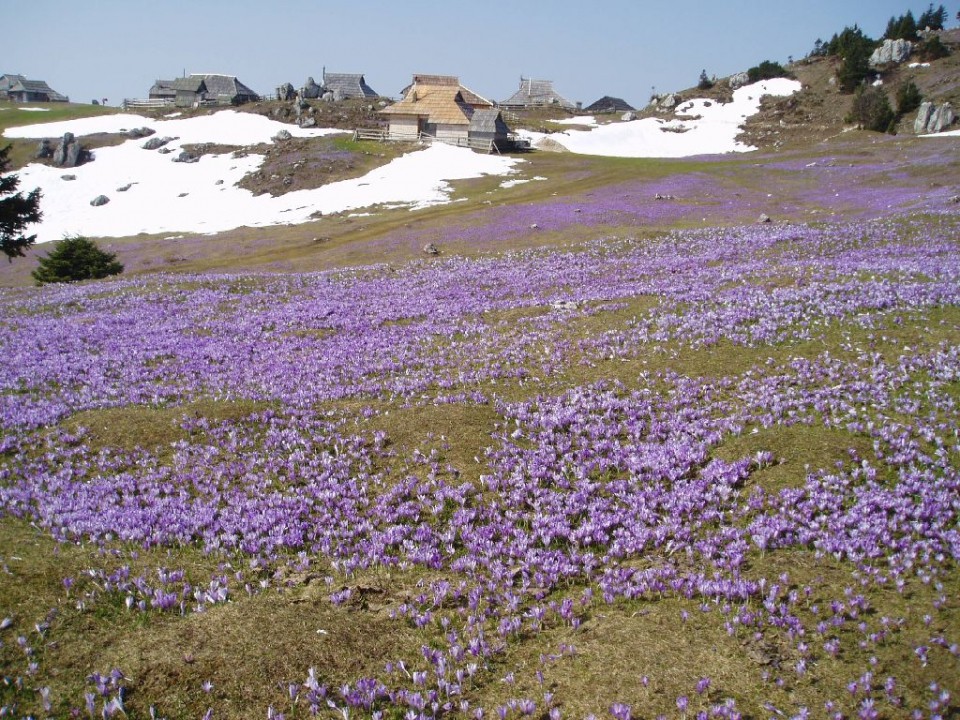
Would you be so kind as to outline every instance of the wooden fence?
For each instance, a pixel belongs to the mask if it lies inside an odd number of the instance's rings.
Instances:
[[[124,109],[145,109],[171,107],[174,105],[174,101],[171,97],[170,99],[124,99],[121,107]]]
[[[417,137],[403,134],[393,134],[386,130],[378,128],[357,128],[353,136],[353,140],[369,140],[381,142],[399,141],[420,142],[427,144],[438,143],[461,147],[466,147],[478,151],[501,154],[494,140],[488,139],[466,138],[440,138],[420,132]]]

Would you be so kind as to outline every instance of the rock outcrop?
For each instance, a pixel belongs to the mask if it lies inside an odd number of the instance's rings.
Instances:
[[[288,82],[281,85],[277,88],[277,99],[281,101],[292,101],[296,96],[296,91],[291,83]]]
[[[731,90],[735,90],[748,84],[749,84],[749,76],[747,72],[740,72],[730,77],[728,83]]]
[[[955,120],[955,114],[949,102],[938,105],[928,101],[921,104],[914,125],[914,130],[917,135],[939,133],[950,128]]]
[[[165,137],[152,137],[144,143],[141,147],[147,150],[156,150],[162,147],[171,141],[173,138]]]
[[[75,139],[72,133],[67,132],[63,136],[52,154],[52,162],[59,167],[75,167],[81,163],[85,157],[83,149],[79,141]]]
[[[315,81],[313,77],[308,77],[306,82],[302,88],[300,93],[303,98],[308,99],[316,99],[320,97],[322,89]]]
[[[874,50],[869,60],[870,67],[876,68],[891,64],[899,64],[904,62],[911,56],[913,45],[910,41],[902,39],[886,39],[881,46]]]
[[[100,195],[90,201],[90,205],[95,207],[102,206],[110,202],[109,198],[104,195]]]

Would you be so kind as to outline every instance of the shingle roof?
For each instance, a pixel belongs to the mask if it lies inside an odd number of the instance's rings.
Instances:
[[[4,74],[0,76],[0,90],[5,90],[13,86],[17,82],[26,80],[25,76],[17,74]]]
[[[174,80],[165,80],[157,79],[149,91],[150,96],[161,95],[171,95],[175,94]]]
[[[469,125],[475,109],[490,107],[494,104],[460,85],[457,76],[422,75],[414,75],[414,82],[404,90],[404,98],[379,112],[388,115],[410,115],[427,118],[432,122],[451,124]]]
[[[633,111],[636,109],[622,99],[610,96],[604,96],[593,103],[584,109],[587,112],[597,113],[608,112],[622,112]]]
[[[346,98],[361,97],[378,97],[378,95],[365,81],[364,74],[329,73],[323,70],[323,85],[325,89],[331,92],[338,92],[341,96]]]
[[[175,91],[180,92],[187,92],[200,93],[205,87],[204,77],[191,76],[190,77],[178,78],[174,80],[172,86]]]
[[[239,98],[254,99],[258,97],[257,93],[242,83],[234,76],[219,74],[192,74],[190,78],[198,78],[203,81],[209,94],[227,98]]]
[[[520,87],[515,94],[500,104],[504,106],[523,106],[556,105],[572,110],[576,105],[561,96],[554,90],[552,80],[538,80],[521,78]]]
[[[26,92],[45,95],[51,101],[66,101],[67,98],[49,87],[45,81],[30,80],[24,79],[20,75],[20,79],[13,83],[9,89],[9,92]]]
[[[509,131],[502,119],[501,112],[498,108],[476,109],[470,121],[470,132],[491,133],[499,133],[504,134]]]
[[[379,111],[387,115],[409,115],[427,118],[430,122],[448,124],[469,125],[473,109],[464,101],[457,86],[418,84],[413,85],[402,100]]]

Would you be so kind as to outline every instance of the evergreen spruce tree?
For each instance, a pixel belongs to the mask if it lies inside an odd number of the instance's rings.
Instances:
[[[62,283],[93,279],[99,279],[123,272],[123,265],[116,260],[115,254],[103,251],[91,240],[78,236],[71,236],[58,242],[47,256],[39,258],[39,267],[31,273],[38,285],[50,283]]]
[[[911,80],[903,84],[898,88],[896,97],[897,107],[897,113],[901,118],[913,110],[918,109],[922,101],[922,96],[919,89],[915,83]]]
[[[23,236],[22,231],[27,224],[39,222],[42,215],[39,209],[41,194],[38,188],[25,196],[17,191],[19,184],[19,176],[12,174],[5,177],[0,177],[0,249],[11,263],[14,257],[22,257],[26,248],[34,244],[36,236]],[[0,173],[4,172],[9,165],[8,154],[10,149],[9,145],[0,150]]]

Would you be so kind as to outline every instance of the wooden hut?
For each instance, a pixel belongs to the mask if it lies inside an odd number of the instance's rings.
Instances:
[[[519,109],[546,106],[557,106],[569,110],[575,110],[577,105],[558,94],[553,87],[553,82],[549,80],[536,80],[521,77],[519,89],[508,99],[500,103],[501,107]]]
[[[148,96],[150,100],[166,101],[172,103],[176,100],[176,91],[173,80],[162,80],[158,79],[150,89]]]
[[[334,94],[335,99],[364,98],[374,98],[380,96],[366,82],[363,74],[328,73],[324,67],[322,76],[323,80],[322,84],[324,92],[330,92]]]
[[[462,86],[456,76],[418,74],[413,76],[413,82],[404,90],[402,99],[379,112],[388,119],[390,137],[417,139],[422,134],[447,142],[466,145],[470,134],[471,120],[476,110],[493,108],[492,102]]]
[[[620,98],[609,96],[604,96],[585,108],[583,112],[596,113],[619,113],[635,111],[635,108],[628,104],[627,102]]]
[[[68,102],[69,98],[51,89],[45,81],[29,80],[20,75],[4,75],[0,80],[0,95],[11,101],[20,103],[43,102]]]
[[[258,95],[234,76],[219,74],[191,74],[190,76],[169,80],[156,80],[150,91],[149,98],[156,100],[173,100],[178,107],[191,107],[202,104],[237,105],[258,100]]]

